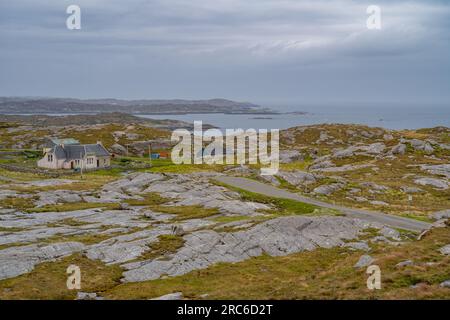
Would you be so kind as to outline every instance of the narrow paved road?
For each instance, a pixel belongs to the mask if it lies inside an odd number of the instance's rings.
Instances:
[[[272,197],[284,198],[298,201],[326,208],[334,209],[338,210],[347,216],[362,219],[369,221],[381,223],[388,226],[413,231],[420,232],[431,227],[431,224],[412,219],[391,215],[380,212],[371,211],[340,206],[302,196],[270,185],[246,178],[226,176],[217,176],[215,180],[238,188]]]

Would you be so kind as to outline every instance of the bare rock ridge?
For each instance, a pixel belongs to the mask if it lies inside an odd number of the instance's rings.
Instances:
[[[377,229],[382,241],[398,241],[398,232],[381,224],[352,218],[329,216],[291,216],[276,218],[265,216],[264,212],[270,209],[270,205],[243,200],[239,193],[210,183],[210,179],[218,174],[211,173],[173,174],[145,173],[132,173],[105,185],[97,191],[58,190],[39,192],[32,200],[39,204],[53,205],[75,201],[96,202],[102,204],[121,203],[127,199],[142,200],[146,195],[154,193],[172,201],[165,206],[199,206],[218,210],[212,216],[204,218],[190,218],[183,220],[174,220],[177,215],[159,212],[145,206],[133,205],[122,206],[118,209],[98,208],[60,212],[23,212],[13,209],[0,209],[0,244],[4,249],[0,250],[0,279],[6,279],[32,271],[37,264],[80,252],[89,259],[122,266],[125,270],[123,281],[141,281],[158,278],[164,274],[173,276],[204,268],[218,262],[236,262],[264,254],[278,256],[323,247],[347,246],[362,251],[370,250],[367,240],[359,243],[357,239],[368,228]],[[174,234],[183,238],[184,245],[174,253],[164,257],[147,259],[142,258],[152,244],[159,242],[161,236]],[[81,239],[93,235],[105,238],[95,243],[84,243],[76,241],[62,241],[61,237]],[[12,182],[9,186],[25,188],[35,182]],[[232,222],[224,223],[214,217],[230,217]],[[63,185],[71,182],[64,180],[51,180],[54,184]],[[220,231],[225,226],[229,231]]]
[[[85,100],[69,98],[38,98],[0,97],[0,113],[88,113],[111,112],[119,112],[149,114],[172,114],[195,113],[248,113],[257,114],[274,113],[268,110],[247,102],[239,102],[223,99],[197,100],[129,100],[107,99],[89,99]]]

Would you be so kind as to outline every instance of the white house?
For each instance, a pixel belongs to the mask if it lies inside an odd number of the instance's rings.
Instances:
[[[37,162],[38,167],[52,169],[73,169],[80,168],[87,169],[104,168],[110,166],[111,155],[101,143],[102,142],[97,142],[97,144],[85,144],[85,145],[73,143],[75,140],[70,140],[72,143],[66,144],[61,143],[56,145],[56,142],[60,142],[64,140],[53,139],[44,149],[44,157]]]

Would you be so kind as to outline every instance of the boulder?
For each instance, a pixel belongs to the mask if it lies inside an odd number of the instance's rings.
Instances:
[[[313,191],[313,193],[321,195],[329,195],[343,188],[344,186],[343,184],[339,183],[335,183],[327,185],[323,185],[316,187]]]
[[[450,179],[450,164],[441,164],[439,165],[422,165],[421,168],[422,170],[426,171],[431,174],[437,175],[444,176],[448,179]]]
[[[431,178],[427,177],[423,177],[415,180],[414,181],[416,184],[424,186],[430,186],[435,187],[435,188],[444,190],[448,189],[449,186],[447,181],[442,179]]]
[[[280,163],[290,163],[296,161],[300,161],[304,159],[303,155],[297,150],[281,150],[279,156]]]
[[[400,267],[410,266],[414,264],[415,263],[411,260],[407,260],[400,262],[397,264],[396,263],[396,267],[402,268]]]
[[[354,266],[354,268],[361,268],[366,267],[370,265],[374,262],[374,259],[369,255],[364,255],[362,256],[361,256],[357,263]]]
[[[448,245],[447,245],[439,249],[439,252],[444,255],[450,255],[450,244]]]
[[[370,248],[367,243],[363,242],[349,242],[344,245],[344,247],[347,247],[355,250],[370,251]]]
[[[408,194],[421,193],[425,191],[419,188],[415,187],[402,186],[401,189],[403,192]]]
[[[110,148],[110,150],[114,153],[121,155],[126,155],[127,153],[127,149],[123,146],[117,143],[114,143]]]
[[[285,171],[279,171],[276,175],[284,180],[290,184],[296,186],[302,185],[306,185],[317,182],[315,176],[311,173],[300,171],[296,171],[289,172]]]
[[[181,300],[183,299],[183,295],[182,292],[175,292],[177,293],[172,293],[164,295],[159,297],[153,298],[150,300]]]
[[[403,155],[405,154],[407,150],[407,146],[405,144],[399,143],[401,144],[398,144],[391,149],[392,154],[398,154]]]
[[[437,212],[432,214],[432,217],[437,220],[445,219],[449,219],[450,217],[450,209],[446,210],[445,210]]]

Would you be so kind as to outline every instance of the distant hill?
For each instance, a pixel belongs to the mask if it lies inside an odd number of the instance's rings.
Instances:
[[[182,100],[178,99],[170,100],[130,100],[108,99],[85,99],[87,100],[68,98],[23,97],[0,97],[0,113],[88,113],[111,112],[121,112],[139,114],[175,114],[198,113],[259,114],[263,114],[274,113],[269,110],[254,104],[245,102],[239,102],[223,99],[197,100]]]
[[[162,129],[171,130],[182,128],[192,130],[194,124],[176,120],[161,120],[144,118],[124,113],[115,112],[115,113],[84,114],[74,115],[52,116],[42,114],[34,115],[8,115],[0,114],[0,129],[3,123],[32,126],[38,128],[54,126],[88,126],[100,124],[109,124],[113,123],[118,124],[138,124]],[[214,127],[205,123],[204,127],[208,129]]]

